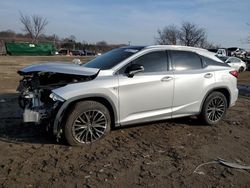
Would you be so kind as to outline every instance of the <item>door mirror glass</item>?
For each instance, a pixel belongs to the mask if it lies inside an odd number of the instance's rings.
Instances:
[[[136,64],[131,64],[131,66],[127,67],[126,71],[125,71],[128,75],[128,77],[132,77],[136,74],[140,72],[143,72],[144,71],[144,67],[142,65]]]

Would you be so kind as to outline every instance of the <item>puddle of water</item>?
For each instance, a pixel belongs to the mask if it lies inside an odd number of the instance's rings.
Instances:
[[[239,93],[240,95],[249,96],[250,96],[250,85],[238,85]]]

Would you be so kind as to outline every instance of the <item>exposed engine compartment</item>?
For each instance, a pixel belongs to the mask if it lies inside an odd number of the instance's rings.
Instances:
[[[72,83],[83,82],[88,81],[94,79],[96,75],[89,76],[70,74],[59,73],[49,72],[32,72],[26,73],[19,71],[18,73],[23,76],[24,76],[19,85],[17,89],[20,93],[19,98],[19,105],[23,110],[24,108],[23,119],[24,122],[34,122],[40,124],[45,122],[48,124],[53,121],[56,114],[60,106],[62,105],[63,101],[57,100],[53,100],[51,96],[52,90],[66,85]]]

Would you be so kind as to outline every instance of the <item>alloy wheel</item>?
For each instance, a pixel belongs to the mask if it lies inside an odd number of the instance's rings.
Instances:
[[[105,133],[108,124],[107,119],[103,113],[101,111],[97,110],[90,110],[84,112],[76,118],[72,127],[72,132],[74,137],[78,142],[83,143],[91,143],[97,140],[102,137]]]
[[[219,121],[223,116],[225,112],[225,106],[226,108],[224,100],[220,97],[216,97],[212,99],[211,99],[207,107],[206,113],[207,117],[210,121],[215,122]]]

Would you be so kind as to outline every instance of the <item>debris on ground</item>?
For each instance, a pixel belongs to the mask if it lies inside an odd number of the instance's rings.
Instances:
[[[250,170],[250,166],[242,165],[235,163],[226,161],[226,160],[219,158],[216,160],[215,160],[204,163],[201,164],[196,167],[193,173],[196,173],[200,175],[205,175],[205,173],[204,172],[199,170],[200,168],[201,167],[205,165],[212,164],[219,164],[232,168],[247,170]]]

